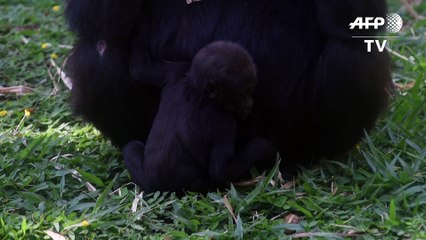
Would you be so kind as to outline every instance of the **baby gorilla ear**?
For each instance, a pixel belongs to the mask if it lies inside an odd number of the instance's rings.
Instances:
[[[102,40],[97,43],[97,48],[98,54],[102,57],[104,55],[106,48],[107,50],[107,45],[106,41]]]

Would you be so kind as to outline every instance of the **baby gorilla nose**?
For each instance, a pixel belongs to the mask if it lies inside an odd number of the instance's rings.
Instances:
[[[249,98],[250,99],[247,99],[245,104],[243,108],[243,110],[242,117],[245,118],[249,115],[253,108],[253,101],[254,103],[253,99]]]

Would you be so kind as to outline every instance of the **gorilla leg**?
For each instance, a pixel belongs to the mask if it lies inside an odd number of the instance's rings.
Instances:
[[[345,152],[355,145],[364,135],[364,131],[369,131],[373,126],[380,113],[386,109],[390,95],[392,90],[390,65],[387,53],[373,52],[367,53],[364,45],[361,40],[353,40],[362,42],[349,43],[331,40],[326,44],[315,71],[315,94],[316,102],[314,116],[315,121],[314,126],[314,149],[316,149],[320,156],[331,156]]]
[[[143,181],[142,177],[144,176],[143,166],[144,158],[145,145],[142,142],[138,141],[132,141],[128,143],[122,148],[122,153],[124,160],[125,165],[129,172],[130,172],[132,179],[133,182],[139,186],[142,186]]]

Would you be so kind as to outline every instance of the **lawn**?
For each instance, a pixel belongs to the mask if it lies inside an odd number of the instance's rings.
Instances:
[[[60,78],[58,70],[62,65],[74,41],[73,35],[68,32],[62,16],[63,4],[61,0],[0,0],[0,84],[4,91],[0,96],[0,239],[236,239],[282,239],[303,238],[326,239],[426,239],[426,19],[416,19],[395,0],[391,1],[391,10],[400,14],[405,22],[404,30],[389,42],[394,68],[393,78],[398,87],[388,112],[383,115],[375,128],[359,145],[346,155],[334,160],[325,160],[319,165],[305,170],[291,182],[282,184],[276,170],[269,172],[256,184],[250,187],[231,187],[227,192],[213,192],[207,195],[190,194],[182,198],[162,194],[142,195],[130,181],[129,175],[123,166],[120,154],[94,127],[71,114],[69,106],[70,92]],[[413,8],[421,15],[426,15],[426,1]],[[19,88],[5,89],[5,87],[26,86]]]

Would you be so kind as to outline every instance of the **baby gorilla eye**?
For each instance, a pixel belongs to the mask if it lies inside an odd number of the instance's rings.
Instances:
[[[245,94],[247,95],[251,95],[254,89],[254,87],[252,86],[250,87],[249,87],[245,90]]]

